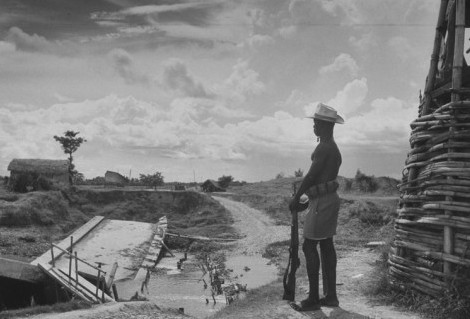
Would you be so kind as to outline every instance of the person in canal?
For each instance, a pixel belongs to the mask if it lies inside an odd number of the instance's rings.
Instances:
[[[334,123],[343,124],[344,120],[333,107],[319,103],[313,116],[309,117],[313,119],[313,129],[319,143],[311,156],[312,163],[309,170],[289,205],[290,210],[297,212],[307,209],[307,204],[300,203],[300,197],[305,193],[309,198],[307,215],[305,217],[303,236],[304,240],[302,248],[305,255],[309,284],[309,293],[307,298],[298,304],[291,304],[297,311],[306,311],[319,310],[321,306],[335,307],[339,306],[336,290],[336,272],[337,258],[332,237],[336,234],[337,223],[340,201],[337,192],[338,184],[336,180],[342,160],[340,152],[333,136]],[[324,298],[319,299],[319,279],[320,257],[317,250],[318,244],[320,247]]]

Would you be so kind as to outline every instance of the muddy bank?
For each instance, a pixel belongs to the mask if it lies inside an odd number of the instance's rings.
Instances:
[[[217,202],[205,194],[188,191],[182,192],[115,189],[99,189],[75,188],[67,191],[33,192],[24,194],[3,193],[0,197],[0,255],[27,261],[32,259],[47,251],[50,241],[56,242],[98,214],[111,219],[138,221],[150,223],[156,223],[160,217],[167,215],[170,231],[190,235],[233,237],[237,234],[231,226],[233,221],[231,215]]]

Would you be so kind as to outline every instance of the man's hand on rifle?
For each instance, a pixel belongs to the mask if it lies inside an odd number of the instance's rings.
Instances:
[[[302,211],[308,208],[308,201],[305,203],[300,203],[299,199],[295,197],[290,201],[289,206],[289,208],[291,212],[291,213],[298,212]]]

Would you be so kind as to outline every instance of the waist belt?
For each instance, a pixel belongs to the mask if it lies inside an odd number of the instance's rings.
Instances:
[[[305,193],[309,198],[313,198],[336,192],[339,186],[339,183],[335,180],[331,181],[329,181],[321,184],[315,185],[309,188]]]

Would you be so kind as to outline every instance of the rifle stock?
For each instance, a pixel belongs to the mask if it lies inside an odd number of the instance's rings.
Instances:
[[[285,271],[283,281],[284,291],[283,300],[294,301],[295,299],[296,277],[296,272],[300,265],[300,260],[298,256],[299,237],[298,236],[298,213],[291,211],[292,217],[291,232],[291,236],[289,252],[289,259],[287,267]],[[294,182],[293,186],[295,195],[296,189],[296,185]]]

